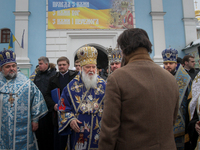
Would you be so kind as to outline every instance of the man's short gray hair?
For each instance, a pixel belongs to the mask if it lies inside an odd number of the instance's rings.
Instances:
[[[42,61],[41,60],[45,63],[49,64],[49,59],[47,57],[43,56],[41,56],[38,60],[38,61]]]

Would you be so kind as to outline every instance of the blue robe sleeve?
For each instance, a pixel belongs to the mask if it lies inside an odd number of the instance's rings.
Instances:
[[[57,132],[64,134],[64,135],[69,134],[70,134],[70,128],[71,130],[70,126],[68,126],[72,120],[76,119],[75,116],[75,112],[73,108],[71,100],[69,95],[68,86],[70,85],[67,85],[63,90],[61,96],[61,97],[58,103],[58,119],[59,131]]]
[[[41,92],[40,91],[32,81],[30,81],[30,96],[31,110],[31,114],[32,122],[38,122],[39,118],[43,117],[48,111],[45,101]]]

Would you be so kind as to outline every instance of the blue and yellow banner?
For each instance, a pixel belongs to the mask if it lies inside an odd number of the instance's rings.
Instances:
[[[48,0],[48,29],[96,29],[123,28],[127,28],[129,23],[127,22],[133,22],[133,16],[132,18],[131,9],[132,9],[131,4],[131,0],[126,1],[116,0]]]
[[[13,42],[17,41],[16,40],[15,36],[13,35],[11,31],[10,32],[10,38],[9,42],[8,49],[13,48]]]

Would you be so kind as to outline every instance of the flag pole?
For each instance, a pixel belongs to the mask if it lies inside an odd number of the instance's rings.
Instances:
[[[20,47],[21,48],[22,48],[17,39],[15,38],[17,42]]]
[[[24,48],[24,38],[25,28],[23,31],[21,44],[21,48],[25,49]]]

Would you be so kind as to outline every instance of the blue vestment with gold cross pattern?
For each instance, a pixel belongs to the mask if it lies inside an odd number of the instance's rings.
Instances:
[[[38,122],[40,117],[43,117],[48,111],[45,101],[42,94],[34,83],[24,75],[18,71],[16,78],[8,80],[4,77],[3,73],[0,73],[0,150],[38,150],[37,141],[35,134],[32,130],[32,122]],[[12,99],[12,101],[9,100]]]
[[[189,119],[188,110],[188,106],[189,102],[188,97],[191,90],[191,79],[187,72],[185,70],[182,66],[183,65],[178,64],[177,67],[177,71],[175,75],[176,80],[179,87],[179,106],[177,118],[174,127],[174,136],[176,137],[175,140],[177,145],[181,145],[185,146],[184,145],[185,140],[187,141],[187,139],[185,139],[184,140],[185,134],[185,129]],[[179,146],[181,147],[183,146]]]
[[[101,126],[101,120],[103,111],[103,107],[104,103],[103,100],[105,92],[105,85],[106,85],[104,80],[98,76],[97,77],[97,87],[95,88],[86,89],[86,88],[81,78],[81,74],[79,73],[63,90],[58,106],[59,112],[58,110],[59,124],[59,133],[65,134],[67,127],[69,130],[69,126],[70,122],[74,119],[77,119],[82,122],[82,124],[78,124],[80,128],[80,132],[76,133],[75,131],[71,130],[70,141],[70,149],[75,150],[94,150],[98,149],[99,134]]]

